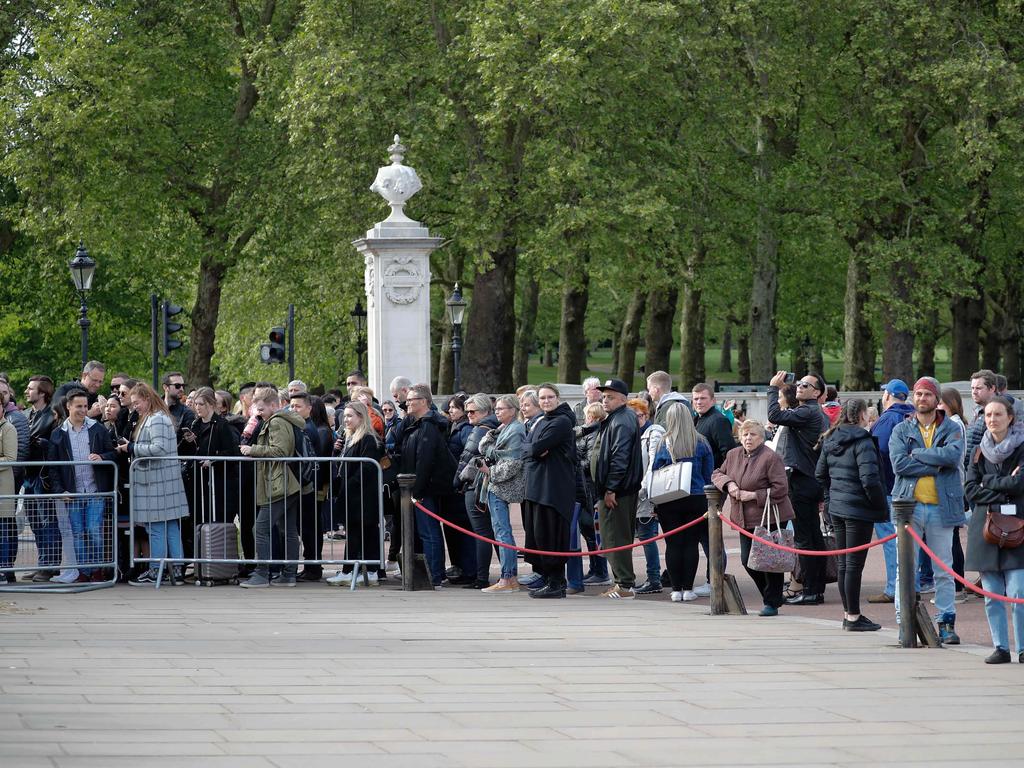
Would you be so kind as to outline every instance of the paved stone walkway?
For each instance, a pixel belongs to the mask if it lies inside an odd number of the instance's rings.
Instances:
[[[294,590],[178,587],[158,590],[123,587],[78,595],[0,595],[0,764],[8,768],[110,768],[148,766],[311,768],[355,761],[375,766],[467,767],[833,765],[1021,766],[1024,743],[1024,667],[983,665],[986,648],[899,650],[891,631],[860,635],[842,632],[834,622],[798,617],[710,617],[705,605],[642,601],[612,603],[589,595],[558,601],[534,601],[522,595],[490,596],[458,589],[410,594],[386,587],[350,591],[303,584]]]

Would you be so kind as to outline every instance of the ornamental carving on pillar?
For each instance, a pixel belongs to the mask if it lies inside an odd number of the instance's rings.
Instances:
[[[383,271],[382,276],[384,293],[388,300],[395,304],[404,305],[411,304],[418,300],[423,284],[423,274],[410,257],[395,257]]]
[[[374,290],[375,272],[372,255],[366,255],[364,261],[365,265],[364,274],[364,289],[366,296],[368,309],[375,306]]]
[[[379,168],[377,175],[370,189],[384,198],[391,205],[392,211],[386,222],[413,222],[404,213],[404,204],[423,187],[415,170],[401,163],[407,148],[401,144],[399,135],[395,134],[393,143],[388,149],[392,164]]]

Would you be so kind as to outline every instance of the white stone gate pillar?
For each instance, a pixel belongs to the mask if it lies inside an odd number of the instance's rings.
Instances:
[[[370,386],[380,400],[390,397],[388,386],[395,376],[405,376],[417,383],[430,382],[430,254],[442,243],[442,238],[431,236],[428,229],[405,215],[403,206],[422,186],[415,170],[402,164],[406,150],[396,133],[393,144],[388,149],[392,163],[379,169],[371,190],[381,195],[391,206],[391,214],[368,231],[364,237],[353,241],[355,248],[364,256],[367,311],[368,380]]]

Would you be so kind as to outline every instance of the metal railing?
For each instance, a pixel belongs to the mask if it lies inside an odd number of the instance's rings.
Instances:
[[[279,568],[286,578],[294,576],[299,566],[316,575],[324,566],[353,567],[349,587],[355,589],[360,580],[368,584],[374,571],[385,569],[386,533],[383,472],[379,463],[369,458],[319,457],[314,461],[300,457],[262,458],[213,456],[135,457],[129,470],[132,565],[147,564],[156,570],[156,586],[165,582],[167,568],[192,564],[196,584],[230,583],[237,579],[242,567],[249,566],[268,575]],[[187,508],[188,516],[180,518],[182,551],[179,557],[170,552],[160,557],[137,554],[135,539],[138,526],[153,527],[153,515],[182,513]],[[168,465],[181,475],[181,489],[173,484]],[[164,476],[165,482],[147,482],[146,475],[155,472]],[[312,463],[309,482],[301,482],[302,468]],[[172,572],[172,582],[181,580]]]
[[[19,481],[15,494],[0,495],[0,592],[80,592],[113,586],[117,580],[117,545],[118,471],[114,461],[27,461],[0,463],[0,471],[24,471],[25,479]],[[80,467],[93,472],[99,468],[110,472],[111,491],[54,493],[53,474],[68,466],[75,475]]]

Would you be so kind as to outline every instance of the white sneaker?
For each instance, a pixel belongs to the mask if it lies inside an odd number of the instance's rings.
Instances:
[[[75,582],[79,576],[79,572],[76,568],[62,571],[58,575],[51,577],[50,581],[53,583],[69,584]]]
[[[699,596],[694,590],[686,590],[682,592],[681,597],[682,601],[686,602],[698,600]]]
[[[709,583],[706,583],[696,588],[692,591],[699,597],[709,597],[711,593],[711,588]]]
[[[378,573],[372,572],[367,574],[368,578],[369,585],[378,585]],[[357,585],[363,585],[364,583],[362,574],[361,573],[357,581]],[[350,575],[348,581],[351,582],[351,575]]]
[[[337,586],[339,585],[350,584],[352,579],[352,573],[345,573],[340,571],[333,576],[329,577],[325,580],[327,584]]]
[[[670,595],[671,602],[683,602],[683,592],[679,591],[672,591]]]
[[[387,561],[386,565],[385,572],[389,574],[396,573],[400,573],[400,567],[398,561]]]

